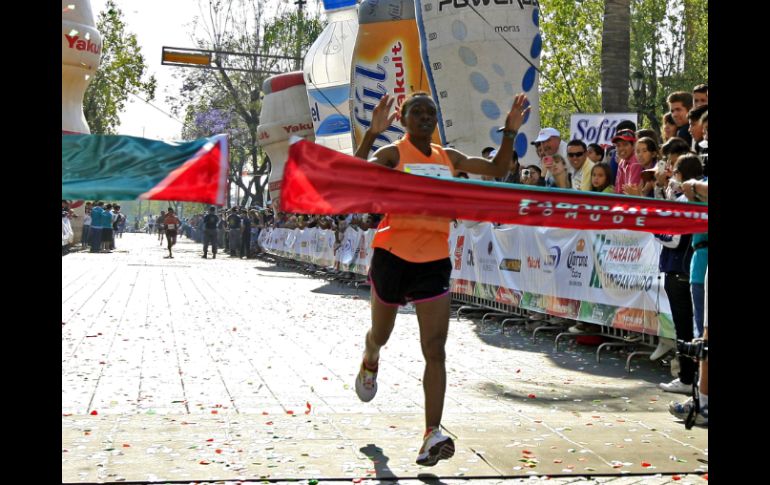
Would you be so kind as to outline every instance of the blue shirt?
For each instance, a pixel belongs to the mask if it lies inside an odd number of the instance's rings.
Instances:
[[[102,207],[98,206],[93,206],[91,214],[92,219],[91,228],[102,228],[102,215],[104,211]]]

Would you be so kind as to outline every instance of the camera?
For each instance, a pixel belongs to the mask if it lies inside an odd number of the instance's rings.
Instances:
[[[689,357],[696,361],[704,360],[707,356],[708,352],[708,340],[696,339],[690,342],[679,340],[676,341],[676,347],[677,355],[682,356]]]
[[[530,177],[531,173],[531,170],[529,169],[523,169],[521,173],[523,178],[527,178]]]

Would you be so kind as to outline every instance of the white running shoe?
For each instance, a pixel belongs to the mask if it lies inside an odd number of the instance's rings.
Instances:
[[[685,384],[681,382],[679,378],[677,378],[668,383],[660,383],[659,386],[662,389],[667,392],[679,393],[684,394],[690,394],[692,391],[692,384]]]
[[[355,390],[360,400],[364,402],[369,402],[375,397],[377,390],[377,384],[376,380],[377,376],[377,370],[373,371],[366,369],[362,361],[360,369],[355,382]]]
[[[455,450],[455,446],[453,440],[449,437],[442,434],[439,428],[433,428],[425,437],[424,442],[419,452],[416,463],[425,466],[433,466],[437,464],[439,460],[451,458],[454,454]]]

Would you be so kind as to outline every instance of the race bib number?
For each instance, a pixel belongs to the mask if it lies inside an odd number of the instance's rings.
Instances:
[[[411,174],[443,178],[452,178],[453,176],[451,171],[448,166],[437,164],[404,164],[404,171]]]

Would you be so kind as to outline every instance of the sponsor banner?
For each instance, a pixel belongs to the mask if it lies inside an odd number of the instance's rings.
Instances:
[[[670,307],[658,270],[660,247],[649,234],[626,231],[580,231],[522,226],[507,226],[496,228],[489,224],[480,224],[473,227],[459,225],[451,229],[449,242],[452,267],[451,292],[491,303],[504,304],[572,319],[672,338],[675,334]],[[334,253],[334,232],[315,229],[298,230],[274,229],[260,233],[261,244],[271,253],[363,275],[367,274],[372,254],[371,243],[375,232],[347,228],[338,251]]]
[[[630,120],[636,124],[637,120],[637,113],[611,113],[589,114],[577,113],[579,114],[572,114],[570,120],[570,131],[571,139],[575,139],[583,141],[587,145],[593,143],[597,143],[601,145],[611,145],[613,137],[615,133],[617,124],[621,121],[626,120]]]
[[[339,251],[337,260],[339,263],[339,269],[343,271],[351,272],[357,255],[359,235],[359,231],[349,227],[344,232]]]
[[[451,293],[461,294],[469,296],[473,295],[474,288],[475,282],[465,279],[454,279],[454,277],[451,281]]]
[[[334,267],[334,254],[335,232],[331,230],[323,230],[317,229],[313,231],[317,234],[314,243],[314,249],[312,258],[312,262],[318,266],[327,267]]]
[[[544,295],[543,298],[547,313],[564,318],[577,319],[579,314],[581,301],[573,300],[568,298],[564,298],[548,295]]]
[[[521,301],[523,295],[522,292],[513,290],[506,288],[502,287],[498,287],[496,293],[495,300],[496,302],[517,307],[518,307]]]
[[[588,302],[582,302],[580,309],[579,319],[586,322],[600,324],[600,325],[611,326],[614,319],[617,308],[616,306],[598,303]]]

